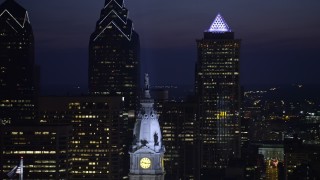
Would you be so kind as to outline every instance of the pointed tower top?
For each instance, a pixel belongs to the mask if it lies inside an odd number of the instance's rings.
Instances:
[[[150,90],[149,76],[147,72],[145,75],[145,81],[144,79],[145,85],[145,90],[144,88],[145,94],[145,98],[150,99],[151,98],[149,90]]]
[[[25,8],[24,8],[14,0],[7,0],[0,4],[0,17],[5,14],[8,14],[23,28],[26,22],[30,24],[29,17],[28,18],[28,13]]]
[[[211,25],[208,31],[210,32],[217,33],[231,32],[231,30],[222,16],[218,13],[218,14]]]
[[[105,2],[105,6],[106,6],[113,1],[114,1],[121,7],[125,6],[124,5],[124,0],[106,0]]]

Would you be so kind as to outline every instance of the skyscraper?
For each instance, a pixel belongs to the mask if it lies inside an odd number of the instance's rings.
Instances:
[[[95,95],[123,96],[125,100],[125,105],[128,110],[134,110],[138,99],[139,86],[139,55],[140,47],[139,36],[134,30],[132,21],[128,17],[128,10],[125,8],[123,0],[106,0],[105,5],[101,12],[100,18],[97,23],[95,31],[92,34],[90,38],[89,49],[89,88],[90,94]]]
[[[32,28],[29,19],[28,12],[21,6],[13,0],[7,0],[0,5],[0,93],[0,117],[2,125],[13,124],[29,124],[34,119],[35,97],[35,81],[34,44],[34,40]]]
[[[144,97],[141,101],[141,108],[137,117],[133,132],[133,139],[132,146],[129,152],[130,156],[130,171],[129,176],[130,180],[138,180],[142,179],[147,180],[164,180],[164,157],[165,149],[162,143],[162,134],[161,132],[157,114],[153,107],[155,101],[151,98],[149,90],[149,79],[146,73],[145,82],[145,92]]]
[[[239,95],[240,91],[239,80],[239,66],[240,46],[241,40],[234,38],[234,34],[220,14],[218,14],[209,29],[204,34],[204,39],[197,40],[198,58],[196,65],[196,82],[195,87],[199,105],[199,113],[198,117],[200,123],[199,136],[201,144],[201,168],[206,169],[210,169],[214,168],[221,169],[227,166],[228,162],[230,156],[239,156],[240,152],[240,121],[239,114],[240,108]]]

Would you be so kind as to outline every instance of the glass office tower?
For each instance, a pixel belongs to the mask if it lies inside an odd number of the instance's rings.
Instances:
[[[220,14],[218,14],[209,29],[204,34],[204,39],[197,40],[198,58],[196,65],[196,82],[195,86],[199,105],[199,124],[200,122],[199,136],[201,144],[201,168],[206,169],[216,168],[221,169],[226,167],[230,158],[239,156],[240,152],[240,119],[239,117],[240,105],[239,65],[240,46],[241,40],[234,38],[234,34]]]
[[[140,48],[139,36],[134,30],[133,23],[128,17],[128,11],[124,6],[123,0],[106,0],[105,5],[101,12],[100,18],[97,23],[95,31],[92,34],[90,38],[89,49],[89,88],[90,94],[95,95],[120,96],[125,98],[125,107],[129,110],[134,110],[138,101],[140,70],[139,54]]]

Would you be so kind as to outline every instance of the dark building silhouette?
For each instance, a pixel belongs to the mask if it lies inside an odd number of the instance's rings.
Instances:
[[[14,0],[7,0],[0,5],[0,93],[0,117],[2,125],[11,124],[28,124],[34,119],[35,113],[35,87],[36,85],[34,55],[34,40],[32,28],[29,19],[28,12]]]
[[[0,104],[0,140],[0,145],[1,149],[0,156],[0,179],[4,179],[8,178],[6,174],[20,162],[20,156],[24,157],[24,177],[27,179],[68,179],[70,171],[69,151],[68,151],[71,134],[71,126],[38,126],[35,118],[37,110],[37,100],[39,82],[38,69],[35,64],[34,55],[34,38],[32,29],[27,11],[14,0],[6,0],[0,6]]]
[[[319,166],[320,168],[320,146],[317,144],[312,144],[304,143],[307,141],[300,139],[295,135],[294,137],[289,139],[285,139],[284,144],[285,155],[284,156],[285,173],[286,179],[319,179],[320,177]]]
[[[125,105],[128,110],[135,110],[135,107],[138,101],[138,95],[140,86],[139,81],[139,74],[140,68],[139,55],[140,47],[139,36],[134,30],[132,21],[128,17],[128,11],[124,6],[123,0],[106,0],[105,5],[101,12],[100,18],[97,23],[95,31],[92,34],[90,38],[89,49],[89,90],[91,95],[97,95],[120,96],[125,98]]]
[[[166,177],[169,179],[197,179],[198,173],[198,165],[197,159],[198,159],[196,146],[197,142],[196,130],[197,124],[196,117],[196,113],[197,108],[195,103],[191,101],[181,102],[172,102],[164,102],[162,105],[162,114],[159,118],[162,129],[163,138],[163,142],[166,146],[166,153],[164,157],[166,173]]]
[[[198,179],[199,173],[198,151],[197,146],[198,143],[197,138],[198,123],[197,122],[197,105],[194,96],[190,96],[183,99],[175,100],[179,98],[174,97],[169,99],[170,90],[164,87],[160,88],[152,89],[150,93],[154,96],[155,102],[155,107],[159,116],[159,123],[162,128],[162,132],[163,142],[166,146],[166,152],[167,152],[164,156],[164,161],[166,173],[166,179]]]
[[[221,169],[227,166],[229,158],[233,156],[237,157],[240,153],[240,117],[239,113],[240,109],[239,61],[240,49],[241,40],[234,38],[234,34],[228,26],[222,16],[218,14],[208,31],[204,32],[204,39],[197,40],[198,58],[196,65],[196,82],[195,87],[199,105],[199,115],[198,115],[200,126],[199,132],[201,155],[201,169],[207,169],[216,168]]]

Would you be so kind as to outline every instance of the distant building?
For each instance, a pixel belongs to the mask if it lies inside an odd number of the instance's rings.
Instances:
[[[140,59],[139,55],[140,47],[139,36],[134,30],[133,23],[128,17],[128,11],[124,6],[123,0],[106,0],[105,5],[101,12],[100,18],[96,24],[96,30],[91,34],[89,48],[89,92],[91,95],[106,96],[119,96],[124,97],[125,103],[125,107],[129,110],[135,110],[138,98],[140,87],[139,78],[140,80]]]
[[[195,88],[199,106],[199,111],[198,120],[200,124],[199,129],[199,136],[201,144],[201,168],[206,169],[210,169],[214,168],[221,169],[227,166],[229,158],[233,156],[235,157],[240,156],[240,98],[239,65],[240,49],[241,39],[234,39],[234,34],[220,14],[218,14],[209,29],[204,34],[204,38],[197,41],[198,59],[196,63],[196,81]]]
[[[307,113],[307,115],[298,122],[294,127],[294,129],[298,132],[299,137],[300,137],[304,140],[304,144],[307,144],[320,145],[320,111],[319,111],[315,113]]]
[[[320,177],[319,166],[320,168],[320,146],[315,144],[303,144],[303,140],[296,137],[294,137],[289,139],[285,139],[284,144],[285,155],[284,159],[285,163],[285,171],[286,179],[319,179]]]
[[[243,116],[241,120],[242,134],[243,134],[242,138],[243,148],[248,142],[253,141],[264,141],[268,139],[264,136],[266,136],[267,132],[266,131],[270,132],[268,126],[267,122],[263,121],[265,120],[263,112],[263,102],[265,101],[262,101],[264,94],[265,96],[266,91],[246,91],[248,92],[244,92],[244,97],[242,102],[242,106],[243,110],[242,109]],[[247,134],[243,133],[247,132]]]
[[[71,139],[72,127],[70,126],[63,126],[15,126],[14,127],[6,126],[0,127],[0,144],[1,148],[0,155],[0,179],[9,179],[6,174],[12,170],[15,166],[19,164],[20,157],[23,157],[24,161],[24,179],[69,179],[69,175],[71,168],[69,153],[69,143]]]
[[[157,114],[153,107],[154,101],[150,95],[149,78],[146,73],[145,80],[145,89],[144,98],[140,100],[141,108],[137,117],[134,128],[133,133],[133,139],[132,146],[129,152],[130,156],[130,171],[129,176],[130,180],[164,180],[165,173],[164,166],[164,157],[165,149],[162,143],[162,134],[161,132]]]
[[[35,119],[35,103],[36,71],[34,59],[34,40],[33,33],[29,18],[28,13],[23,7],[13,0],[5,0],[0,6],[0,93],[0,121],[1,125],[5,125],[30,124]]]
[[[67,124],[72,126],[72,132],[69,147],[69,159],[71,163],[70,179],[122,179],[127,176],[128,169],[124,169],[128,164],[125,160],[125,156],[127,152],[126,136],[125,135],[126,130],[124,125],[127,119],[125,114],[123,114],[123,102],[121,97],[82,96],[84,97],[41,97],[39,100],[39,117],[40,123],[49,125],[52,124]]]

